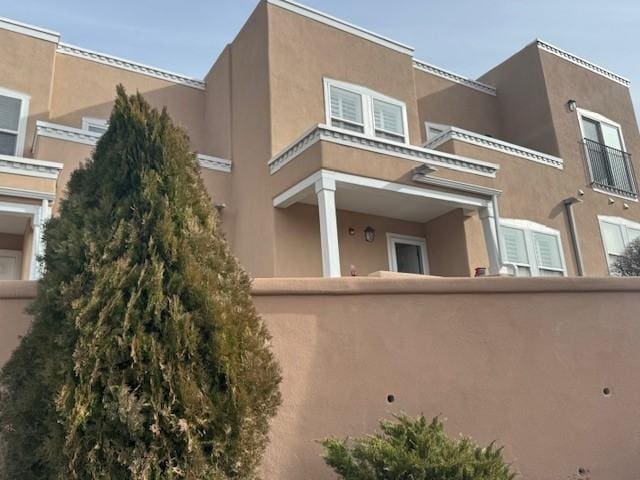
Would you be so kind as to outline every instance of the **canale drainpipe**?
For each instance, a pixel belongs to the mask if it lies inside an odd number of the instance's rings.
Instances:
[[[573,209],[574,204],[582,203],[581,199],[575,197],[571,197],[564,200],[564,204],[567,214],[571,239],[575,256],[577,272],[578,276],[584,276],[584,269],[581,251],[580,249],[578,233],[577,231]]]

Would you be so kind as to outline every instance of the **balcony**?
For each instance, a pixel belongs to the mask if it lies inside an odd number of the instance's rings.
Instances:
[[[597,142],[589,139],[584,139],[585,151],[591,179],[591,185],[595,188],[608,193],[634,199],[638,199],[638,192],[636,179],[630,155],[626,152]]]

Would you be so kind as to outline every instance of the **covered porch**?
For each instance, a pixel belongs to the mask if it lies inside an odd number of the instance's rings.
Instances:
[[[280,209],[317,207],[323,277],[336,277],[371,273],[358,268],[365,255],[385,256],[384,269],[396,272],[443,276],[464,275],[459,268],[455,272],[445,267],[456,262],[453,257],[467,255],[468,250],[482,250],[481,259],[466,268],[466,275],[472,274],[475,268],[485,268],[488,274],[498,274],[502,267],[499,241],[499,216],[497,199],[501,192],[490,188],[433,176],[428,166],[424,165],[413,170],[412,184],[399,183],[324,169],[318,171],[292,186],[274,198],[273,206]],[[477,225],[478,237],[472,240],[465,224]],[[382,261],[378,258],[370,264],[380,265]],[[377,249],[370,248],[377,241]]]

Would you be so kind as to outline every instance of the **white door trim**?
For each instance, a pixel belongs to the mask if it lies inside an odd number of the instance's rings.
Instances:
[[[429,275],[429,266],[426,240],[425,238],[393,233],[386,233],[387,241],[387,246],[389,265],[389,270],[392,272],[398,272],[395,244],[398,243],[413,245],[421,247],[422,256],[422,260],[424,275]]]

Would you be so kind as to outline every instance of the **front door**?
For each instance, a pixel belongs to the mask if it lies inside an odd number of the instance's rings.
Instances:
[[[423,238],[394,234],[388,234],[388,249],[390,264],[390,270],[395,272],[415,274],[419,274],[423,275],[428,273],[427,268],[427,261],[426,242]]]

